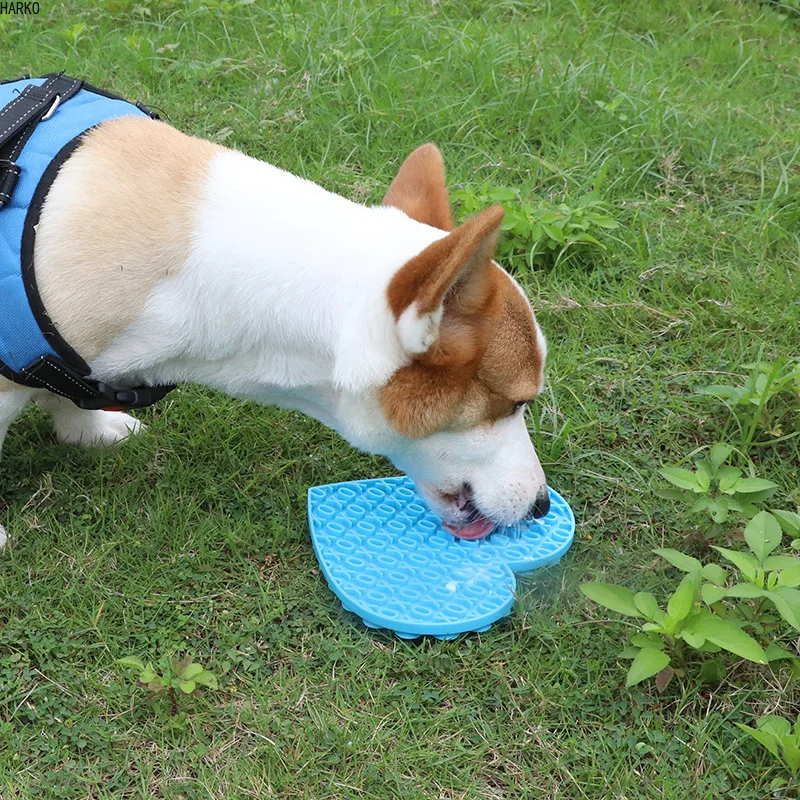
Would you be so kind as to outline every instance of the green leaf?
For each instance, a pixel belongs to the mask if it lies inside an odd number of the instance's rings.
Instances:
[[[764,747],[777,758],[780,758],[780,755],[778,745],[771,735],[743,724],[741,723],[735,723],[739,728],[747,733]]]
[[[634,659],[638,655],[640,648],[635,646],[628,646],[619,653],[617,657],[621,659],[627,659],[625,660]]]
[[[700,572],[702,569],[702,564],[697,559],[673,549],[655,549],[654,552],[680,570],[687,573]]]
[[[663,618],[656,626],[656,632],[668,635],[674,634],[677,622],[665,613]],[[643,630],[648,630],[647,626],[653,623],[645,623],[641,626]]]
[[[770,556],[765,559],[763,566],[766,571],[784,570],[791,569],[799,565],[800,565],[800,561],[797,557],[785,555],[781,555],[777,556]]]
[[[139,676],[139,680],[143,683],[151,683],[159,677],[149,662]]]
[[[186,680],[190,680],[194,678],[204,670],[201,664],[195,663],[191,663],[183,670],[182,677]]]
[[[733,624],[716,616],[710,612],[702,611],[689,618],[686,623],[686,629],[702,636],[726,650],[748,660],[758,663],[767,663],[764,653],[758,642]]]
[[[777,715],[764,715],[757,722],[757,728],[778,740],[780,740],[790,735],[791,731],[791,725],[789,721],[782,717]]]
[[[587,597],[600,605],[627,616],[643,617],[635,603],[633,593],[624,587],[598,582],[582,584],[579,588]]]
[[[773,491],[766,491],[743,494],[737,493],[733,496],[742,503],[743,510],[742,513],[749,519],[756,515],[759,511],[757,504],[762,502],[769,498]]]
[[[742,471],[735,467],[729,466],[721,469],[718,474],[719,486],[720,491],[726,494],[733,494],[734,490],[733,488],[742,475]]]
[[[515,200],[517,197],[517,192],[512,189],[501,187],[495,187],[489,192],[488,196],[491,201],[499,203],[511,201]]]
[[[764,596],[764,590],[750,583],[739,583],[727,589],[726,596],[730,597],[752,599]]]
[[[797,631],[800,631],[800,592],[796,589],[788,587],[777,587],[771,591],[764,593],[772,602],[782,618]]]
[[[775,642],[771,642],[765,649],[765,654],[767,659],[770,663],[773,661],[789,658],[795,658],[796,656],[780,647]]]
[[[769,512],[761,511],[747,523],[744,533],[745,541],[761,563],[780,543],[783,534],[776,518]]]
[[[757,478],[740,478],[733,487],[736,493],[743,494],[748,494],[777,489],[777,484],[765,479]]]
[[[688,615],[694,605],[695,593],[695,588],[693,584],[690,580],[684,579],[668,601],[667,611],[670,617],[677,621],[685,619]]]
[[[552,210],[545,210],[540,213],[538,218],[541,223],[547,225],[557,222],[560,218],[559,212]]]
[[[654,621],[658,613],[659,609],[658,604],[655,598],[651,593],[645,592],[638,592],[634,597],[634,602],[637,608],[647,620]]]
[[[670,657],[662,651],[654,648],[642,648],[633,661],[627,675],[626,682],[626,687],[630,687],[657,674],[670,663]]]
[[[118,659],[116,663],[125,668],[138,670],[142,672],[145,668],[144,663],[138,658],[132,656]]]
[[[709,513],[713,521],[717,523],[722,523],[727,520],[729,513],[729,498],[723,497],[719,497],[709,501],[708,508]]]
[[[704,472],[710,479],[715,475],[715,470],[712,464],[708,460],[704,459],[700,459],[694,463],[698,470]]]
[[[662,468],[658,471],[664,478],[677,487],[699,493],[702,491],[699,485],[696,477],[696,473],[684,468],[673,467],[671,468]]]
[[[699,468],[695,474],[695,479],[699,488],[702,493],[708,493],[711,481],[710,476],[705,470]]]
[[[192,693],[196,687],[196,682],[193,680],[180,680],[178,688],[187,695]]]
[[[570,235],[570,242],[584,242],[593,244],[605,250],[607,248],[601,242],[591,235],[587,233],[582,233],[577,236]]]
[[[718,602],[727,595],[727,588],[715,586],[709,583],[704,583],[701,588],[701,598],[703,602],[710,606]]]
[[[727,560],[735,565],[745,576],[749,580],[753,580],[756,571],[759,567],[759,562],[750,553],[743,553],[716,546],[711,546]]]
[[[800,533],[800,515],[790,511],[784,510],[776,510],[772,512],[778,520],[784,533],[790,536],[798,536]]]
[[[704,494],[696,500],[691,507],[690,510],[693,513],[698,513],[703,511],[709,508],[712,504],[712,499]]]
[[[212,672],[204,669],[203,672],[199,673],[195,678],[196,683],[204,686],[213,690],[218,690],[218,681],[216,675]]]
[[[700,394],[711,395],[724,400],[730,400],[734,404],[738,404],[742,397],[745,391],[743,388],[726,385],[710,385],[705,387],[697,387],[695,391]]]
[[[664,649],[665,645],[664,641],[660,636],[641,633],[639,633],[632,636],[630,642],[635,648],[652,647],[659,649]]]
[[[531,225],[529,221],[523,218],[515,221],[513,218],[505,220],[501,226],[501,230],[507,230],[511,229],[515,233],[524,238],[528,238],[531,231]]]
[[[738,512],[748,519],[749,519],[756,515],[759,511],[758,507],[754,503],[748,502],[740,501],[734,497],[730,497],[728,503],[730,509]],[[753,496],[745,496],[749,498]]]
[[[566,241],[563,231],[558,228],[556,224],[544,224],[543,222],[542,227],[547,235],[555,242],[563,245]]]
[[[722,567],[716,564],[711,563],[702,567],[702,577],[718,586],[723,586],[726,584],[728,576],[727,571]]]
[[[606,216],[597,216],[592,219],[592,223],[597,226],[604,229],[611,230],[619,228],[619,223],[612,219]]]
[[[722,443],[716,443],[711,449],[709,456],[710,461],[715,470],[719,470],[720,466],[727,460],[733,450],[732,446]]]
[[[785,762],[794,775],[800,767],[800,749],[794,742],[789,739],[784,739],[783,744],[783,756]]]
[[[704,637],[685,628],[676,635],[682,639],[690,646],[694,649],[698,649],[702,648],[706,641]]]
[[[795,587],[800,586],[800,564],[796,565],[778,572],[777,585],[780,586]]]
[[[726,672],[723,664],[718,659],[710,659],[702,663],[699,677],[701,682],[715,684],[719,683],[725,678]]]

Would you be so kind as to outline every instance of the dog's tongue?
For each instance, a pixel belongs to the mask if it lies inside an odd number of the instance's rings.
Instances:
[[[481,516],[475,521],[463,526],[455,526],[444,522],[442,526],[457,538],[468,540],[474,540],[482,538],[490,533],[495,527],[495,523],[486,518]]]

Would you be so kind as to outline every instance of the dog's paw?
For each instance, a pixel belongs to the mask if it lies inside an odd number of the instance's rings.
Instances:
[[[0,525],[0,550],[4,549],[8,540],[6,532],[2,525]]]
[[[69,419],[55,420],[55,430],[58,441],[64,444],[80,445],[94,447],[109,447],[145,429],[144,425],[136,418],[123,412],[105,411],[83,411],[78,414],[70,415]]]

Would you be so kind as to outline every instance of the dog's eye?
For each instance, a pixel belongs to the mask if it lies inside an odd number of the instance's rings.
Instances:
[[[522,408],[534,402],[532,399],[528,399],[524,400],[514,401],[511,410],[511,415],[515,414],[518,411]]]

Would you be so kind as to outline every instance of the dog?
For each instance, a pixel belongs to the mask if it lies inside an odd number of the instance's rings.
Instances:
[[[252,157],[182,133],[160,120],[132,117],[107,121],[89,131],[58,172],[42,206],[35,239],[36,280],[40,297],[59,334],[87,361],[93,378],[122,386],[198,383],[237,397],[298,410],[334,429],[355,448],[385,456],[413,480],[422,496],[451,532],[462,538],[480,538],[496,527],[546,515],[550,506],[545,477],[525,424],[524,409],[543,389],[546,344],[530,304],[517,282],[493,260],[504,211],[495,205],[456,227],[451,214],[442,156],[434,144],[424,144],[407,157],[378,207],[358,204]],[[143,429],[140,420],[120,411],[86,410],[57,395],[0,378],[0,449],[9,426],[31,400],[52,414],[58,442],[108,447]]]

